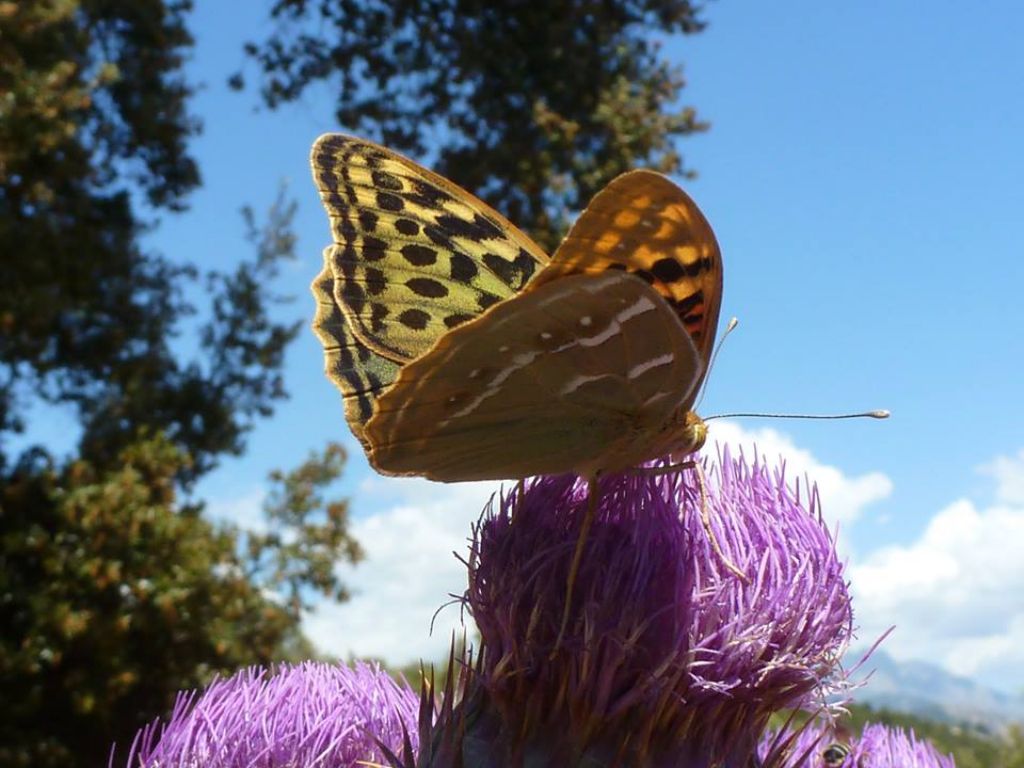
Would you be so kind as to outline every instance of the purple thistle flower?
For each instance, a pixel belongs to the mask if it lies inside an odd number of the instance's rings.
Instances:
[[[418,695],[394,681],[376,665],[357,663],[353,666],[308,662],[293,666],[284,664],[271,672],[253,667],[226,679],[215,680],[205,691],[180,694],[167,724],[154,723],[140,731],[129,754],[128,766],[151,768],[351,768],[384,759],[379,743],[400,754],[407,732],[415,749]]]
[[[763,768],[837,768],[845,758],[849,750],[849,735],[844,732],[840,735],[831,724],[831,719],[827,722],[816,719],[807,722],[799,728],[786,727],[764,731],[758,747],[759,764]]]
[[[794,736],[792,731],[766,734],[761,743],[759,752],[764,768],[956,768],[952,755],[943,755],[929,742],[917,739],[913,731],[881,724],[866,725],[859,736],[837,740],[831,727],[825,723],[811,723]]]
[[[852,631],[852,612],[842,569],[812,491],[805,507],[799,493],[786,486],[782,472],[771,473],[765,465],[730,458],[727,451],[718,464],[709,465],[707,503],[716,537],[726,557],[747,574],[747,582],[732,575],[714,550],[700,521],[701,495],[694,470],[680,470],[653,477],[631,472],[603,480],[571,601],[568,628],[558,646],[568,572],[588,503],[587,485],[567,475],[537,479],[506,495],[475,529],[466,601],[481,632],[481,653],[470,674],[464,675],[463,701],[449,717],[441,717],[433,731],[466,729],[462,754],[480,755],[465,765],[592,765],[671,766],[748,766],[771,713],[783,707],[818,706],[837,683],[830,680]],[[429,757],[419,764],[449,764]]]
[[[893,728],[880,724],[874,724],[865,727],[860,737],[852,746],[850,755],[842,765],[851,768],[856,765],[862,768],[956,768],[952,755],[941,755],[931,743],[917,739],[913,731],[906,731],[901,728]]]

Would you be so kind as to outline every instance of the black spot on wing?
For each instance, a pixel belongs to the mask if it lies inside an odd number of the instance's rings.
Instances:
[[[408,244],[399,249],[405,259],[413,266],[422,267],[435,264],[437,260],[437,253],[434,249],[424,246],[416,244]]]
[[[336,204],[332,203],[334,210],[330,213],[331,225],[336,240],[339,244],[352,243],[358,238],[360,234],[349,217],[350,209],[346,204]]]
[[[682,299],[678,300],[673,300],[667,296],[666,299],[669,303],[676,311],[679,316],[685,318],[696,309],[701,309],[701,315],[703,314],[704,296],[702,291],[697,291]]]
[[[479,229],[474,223],[461,218],[455,215],[446,213],[438,216],[436,220],[437,225],[449,236],[458,236],[478,242],[483,239]]]
[[[362,285],[348,274],[342,277],[341,282],[340,294],[339,298],[357,315],[362,314],[366,301],[366,293]],[[351,273],[351,268],[342,271]]]
[[[430,298],[442,298],[447,296],[449,292],[446,286],[440,282],[430,278],[418,277],[407,280],[405,284],[412,291],[418,295]]]
[[[502,229],[496,224],[488,218],[478,212],[474,217],[474,224],[480,233],[480,236],[485,239],[496,239],[504,236]]]
[[[405,199],[414,204],[430,209],[440,209],[444,203],[453,199],[448,193],[424,180],[416,178],[409,178],[408,181],[412,189],[404,193]]]
[[[501,239],[504,234],[501,228],[480,213],[476,213],[472,221],[464,219],[452,214],[443,214],[437,217],[437,224],[445,230],[449,235],[465,238],[478,243],[490,239]]]
[[[460,313],[455,313],[446,316],[443,321],[447,328],[451,329],[469,320],[474,319],[472,315]]]
[[[423,232],[429,240],[444,250],[449,251],[454,251],[455,249],[445,230],[438,226],[434,225],[428,225],[423,228]]]
[[[422,310],[413,308],[407,309],[398,315],[398,321],[407,327],[413,330],[422,330],[426,328],[430,318],[429,314]]]
[[[358,215],[360,225],[364,232],[368,232],[371,233],[375,231],[378,219],[378,215],[373,212],[368,210],[361,210]]]
[[[454,281],[465,284],[469,284],[473,279],[477,277],[479,270],[474,261],[469,257],[461,253],[453,253],[450,258],[450,276]]]
[[[486,253],[483,257],[483,261],[487,268],[492,272],[505,284],[515,291],[520,290],[532,276],[538,263],[524,250],[520,249],[514,260],[508,260],[494,253]]]
[[[372,356],[369,349],[365,347],[360,344],[356,348],[358,357],[361,362],[365,364],[371,360]]]
[[[666,283],[672,283],[681,279],[686,275],[686,271],[681,263],[676,258],[663,258],[656,261],[651,268],[651,273],[660,281]]]
[[[364,260],[371,262],[379,261],[385,258],[386,252],[386,243],[377,237],[367,236],[362,239],[362,255]]]
[[[380,189],[392,191],[397,191],[402,190],[403,186],[401,180],[397,177],[385,171],[377,169],[372,171],[371,176],[374,186]]]
[[[378,191],[376,196],[377,206],[382,210],[393,212],[397,212],[403,210],[404,206],[404,202],[399,196],[386,192]]]
[[[366,293],[372,296],[379,295],[385,291],[387,287],[387,281],[382,271],[375,268],[367,268],[364,272],[364,285]]]
[[[481,291],[478,297],[478,306],[483,310],[485,310],[491,306],[501,301],[501,297],[486,291]]]
[[[388,316],[389,312],[388,308],[382,304],[374,302],[371,306],[371,312],[369,320],[370,327],[373,332],[378,333],[384,329],[384,319]]]
[[[400,234],[411,237],[418,235],[420,230],[420,227],[418,223],[412,220],[400,218],[395,221],[395,228]]]

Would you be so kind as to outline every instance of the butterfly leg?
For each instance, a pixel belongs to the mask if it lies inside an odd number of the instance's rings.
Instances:
[[[578,572],[589,530],[593,523],[596,513],[599,489],[597,475],[587,476],[587,508],[577,541],[567,579],[566,590],[563,612],[559,630],[552,654],[560,647],[568,622],[570,613],[573,589]]]
[[[657,476],[683,469],[694,469],[697,477],[700,499],[700,515],[701,523],[716,556],[726,569],[738,577],[745,583],[750,583],[749,577],[726,556],[720,545],[711,523],[705,476],[702,463],[694,460],[689,460],[658,467],[637,467],[634,471],[646,476]]]
[[[710,512],[706,487],[706,479],[702,464],[698,462],[691,462],[696,472],[700,494],[701,503],[700,510],[701,522],[714,552],[724,566],[746,584],[751,582],[748,576],[726,556],[722,549],[711,525]]]

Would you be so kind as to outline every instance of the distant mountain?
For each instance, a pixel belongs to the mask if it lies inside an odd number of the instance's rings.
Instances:
[[[883,651],[877,649],[862,668],[865,672],[875,670],[865,686],[854,691],[854,703],[870,705],[910,713],[942,722],[964,724],[989,730],[1001,731],[1011,723],[1024,723],[1024,695],[1013,696],[993,690],[967,678],[952,674],[932,663],[921,661],[897,661]],[[864,652],[848,654],[847,659],[860,658]]]

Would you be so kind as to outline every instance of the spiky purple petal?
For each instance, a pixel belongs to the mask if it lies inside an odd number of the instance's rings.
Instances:
[[[929,742],[918,739],[912,730],[878,724],[866,725],[859,736],[837,740],[831,727],[825,723],[815,722],[810,724],[797,733],[787,731],[767,733],[762,740],[759,751],[761,763],[765,768],[956,768],[952,755],[943,755]]]
[[[284,665],[270,671],[252,667],[225,679],[216,680],[205,691],[180,694],[167,724],[156,723],[142,730],[133,745],[127,765],[151,768],[354,768],[367,760],[382,761],[378,741],[400,754],[406,730],[415,742],[418,696],[405,686],[399,685],[377,666],[358,662],[353,666],[308,662],[293,666]]]
[[[863,768],[955,768],[955,763],[951,755],[941,755],[932,744],[917,738],[912,730],[908,731],[901,728],[893,728],[880,724],[873,724],[864,728],[860,737],[852,746],[851,754],[843,765],[851,767],[856,766]]]

